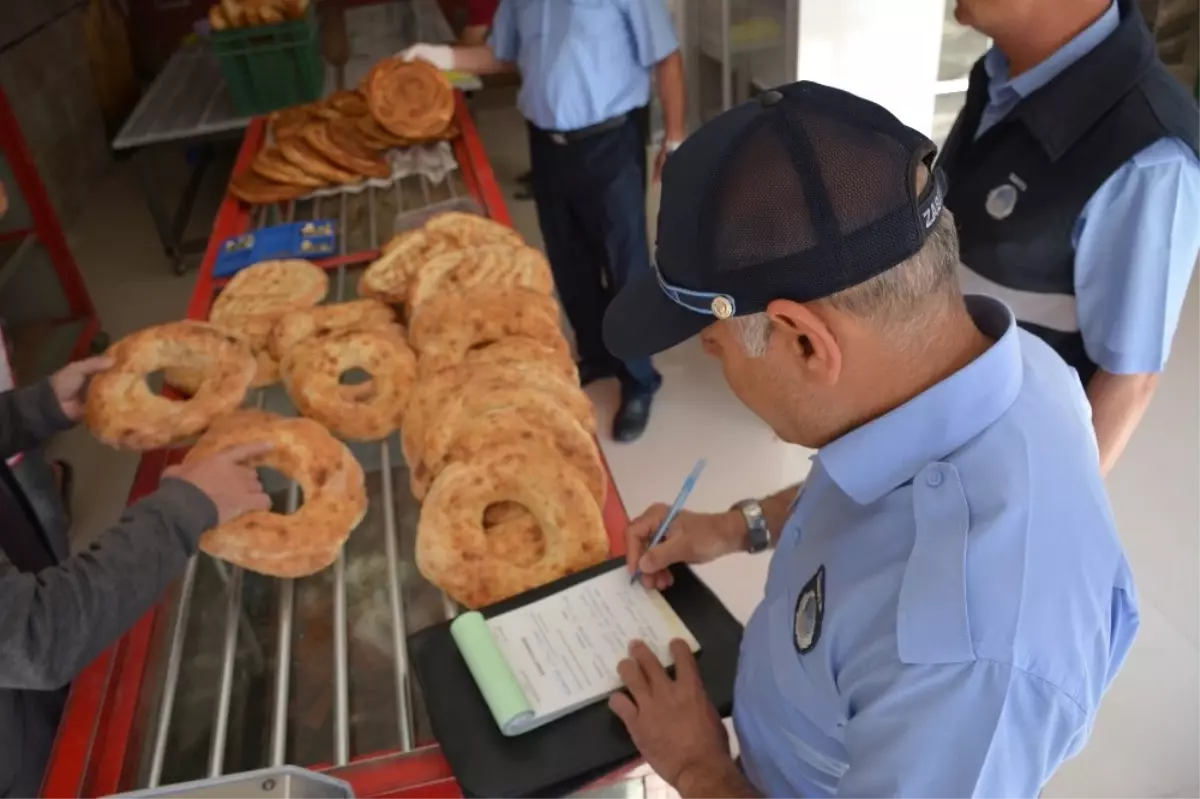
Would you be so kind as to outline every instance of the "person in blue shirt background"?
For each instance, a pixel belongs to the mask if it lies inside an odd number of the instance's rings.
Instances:
[[[638,112],[648,104],[653,71],[664,115],[665,140],[653,169],[656,180],[668,153],[683,141],[685,125],[685,95],[682,61],[672,20],[663,0],[502,0],[495,15],[488,45],[472,47],[419,44],[401,53],[405,59],[422,58],[441,68],[484,74],[517,66],[523,79],[517,105],[528,122],[533,189],[541,231],[561,302],[575,333],[582,384],[613,376],[621,380],[621,402],[613,424],[613,439],[626,442],[640,437],[648,422],[652,398],[662,382],[649,357],[616,360],[604,347],[601,334],[602,317],[613,295],[634,276],[651,274],[645,212],[646,151]]]
[[[1190,90],[1174,80],[1157,57],[1154,41],[1131,0],[956,0],[957,19],[994,39],[995,45],[972,70],[966,105],[947,140],[940,163],[950,179],[947,204],[958,220],[962,251],[964,291],[997,295],[1012,307],[1020,324],[1050,343],[1080,373],[1089,397],[1104,471],[1112,468],[1146,410],[1165,364],[1200,248],[1200,160],[1197,156],[1198,109]]]
[[[633,280],[612,302],[605,321],[605,340],[620,358],[646,356],[698,334],[707,352],[719,360],[732,391],[785,441],[817,450],[805,484],[718,514],[679,513],[664,542],[647,551],[647,542],[668,511],[659,504],[631,523],[627,531],[628,567],[642,567],[648,587],[668,587],[671,563],[704,563],[727,553],[775,548],[762,601],[746,626],[739,660],[733,719],[741,752],[736,762],[687,646],[673,641],[674,677],[638,642],[618,670],[627,690],[609,701],[648,763],[684,796],[1036,796],[1061,763],[1084,747],[1105,691],[1123,662],[1140,624],[1133,582],[1108,504],[1084,392],[1074,372],[1048,345],[1020,327],[1000,300],[960,293],[955,219],[943,207],[944,176],[933,168],[934,144],[877,105],[836,89],[803,82],[767,92],[697,129],[665,165],[654,275]]]

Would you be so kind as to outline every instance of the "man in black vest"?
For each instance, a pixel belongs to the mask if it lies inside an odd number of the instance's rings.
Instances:
[[[963,291],[989,294],[1005,299],[1023,326],[1049,342],[1078,372],[1088,391],[1103,469],[1111,469],[1145,411],[1165,363],[1200,246],[1200,161],[1197,157],[1198,121],[1196,103],[1156,58],[1154,41],[1131,0],[957,0],[956,18],[991,37],[996,45],[972,69],[966,105],[953,127],[939,162],[950,180],[946,203],[957,220],[961,242]]]

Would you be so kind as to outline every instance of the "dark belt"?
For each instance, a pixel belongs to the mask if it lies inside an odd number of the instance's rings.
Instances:
[[[629,117],[627,112],[593,125],[570,131],[553,131],[543,130],[553,143],[562,146],[594,136],[615,130],[625,124]]]

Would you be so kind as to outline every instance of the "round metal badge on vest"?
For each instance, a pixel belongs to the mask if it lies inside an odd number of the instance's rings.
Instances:
[[[985,206],[987,213],[996,220],[1003,220],[1010,216],[1015,208],[1019,194],[1017,187],[1011,184],[1005,183],[992,189],[987,195]]]
[[[800,655],[808,654],[819,642],[823,623],[825,590],[824,585],[825,570],[823,564],[801,590],[796,603],[794,621],[794,644]]]

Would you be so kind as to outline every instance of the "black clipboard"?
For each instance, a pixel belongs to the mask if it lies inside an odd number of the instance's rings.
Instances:
[[[466,797],[510,797],[561,796],[576,791],[635,760],[639,755],[622,724],[602,701],[530,732],[510,738],[500,732],[450,634],[448,623],[442,623],[412,635],[408,640],[409,659],[422,692],[435,737]],[[672,568],[675,583],[663,595],[701,645],[696,662],[708,693],[723,718],[731,713],[742,626],[711,591],[686,565]],[[624,559],[614,559],[479,611],[487,618],[516,609],[610,570],[624,567]]]

